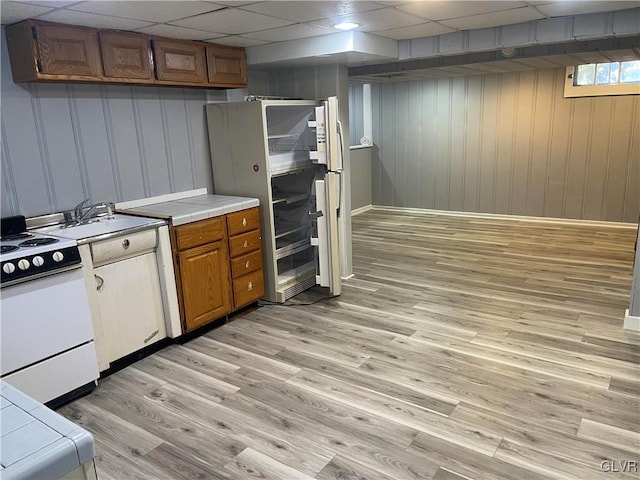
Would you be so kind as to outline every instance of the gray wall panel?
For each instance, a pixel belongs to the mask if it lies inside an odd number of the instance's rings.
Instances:
[[[3,216],[20,213],[30,216],[71,208],[86,196],[93,201],[121,201],[202,187],[212,188],[211,170],[204,112],[207,90],[72,84],[16,84],[12,81],[5,41],[1,43],[1,55],[2,175],[1,211]]]
[[[364,134],[363,102],[363,95],[362,84],[349,84],[349,104],[350,126],[350,145],[360,145],[360,140]]]
[[[372,205],[371,162],[372,147],[361,147],[350,150],[350,157],[352,170],[351,195],[351,209],[353,210]]]
[[[113,137],[113,152],[115,156],[118,172],[116,179],[122,198],[142,198],[148,195],[145,189],[149,187],[143,183],[143,172],[144,166],[143,153],[141,149],[142,140],[139,136],[140,132],[136,128],[136,124],[134,116],[134,100],[131,93],[131,87],[117,86],[111,95],[107,99],[108,117],[107,121]]]
[[[637,222],[640,209],[640,138],[638,96],[563,98],[565,68],[502,74],[381,84],[373,86],[374,144],[372,170],[373,204],[481,212],[616,221]],[[417,115],[416,105],[421,105],[421,113]]]
[[[490,212],[495,210],[495,190],[497,171],[497,129],[499,104],[497,100],[499,91],[500,77],[495,76],[481,76],[481,91],[479,99],[482,113],[478,127],[479,131],[480,152],[479,167],[479,200],[478,211]]]
[[[593,99],[589,98],[578,98],[576,103],[572,117],[572,126],[569,147],[568,164],[565,193],[565,207],[564,214],[570,218],[582,218],[589,149],[589,139],[593,132],[591,130],[591,116],[593,113]]]
[[[407,118],[407,123],[416,126],[420,136],[424,135],[422,122],[423,118],[422,92],[416,84],[408,84],[407,100],[407,107],[408,111]],[[420,202],[422,174],[422,166],[421,162],[413,172],[410,166],[406,166],[407,174],[407,192],[406,197],[407,205],[416,204]],[[409,131],[406,131],[405,135],[407,163],[412,158],[418,159],[422,158],[422,142],[417,139],[410,136]]]
[[[382,202],[386,205],[390,204],[395,205],[396,191],[400,186],[396,184],[394,176],[394,168],[396,161],[394,157],[394,137],[396,125],[395,124],[395,111],[394,106],[395,102],[394,93],[395,90],[394,85],[386,85],[382,87],[381,110],[384,114],[382,118],[382,123],[381,127],[382,133],[380,149],[381,155],[381,170],[382,176],[381,180],[382,192]]]
[[[33,211],[37,212],[41,205],[53,205],[52,188],[52,181],[42,161],[42,146],[39,135],[36,130],[33,96],[31,95],[29,85],[15,85],[12,80],[8,56],[6,52],[6,42],[0,42],[0,46],[2,53],[0,75],[2,87],[1,91],[0,106],[2,114],[2,162],[7,163],[2,165],[2,173],[12,172],[11,184],[7,193],[13,196],[13,201],[6,202],[12,210],[5,212],[5,202],[3,197],[3,215],[16,214],[22,211]],[[1,33],[4,37],[4,28]]]
[[[117,198],[115,183],[113,159],[110,152],[102,100],[94,85],[73,85],[70,96],[72,103],[73,118],[77,125],[77,129],[74,133],[79,153],[79,158],[86,176],[86,189],[83,193],[85,198],[100,199],[113,199]]]
[[[182,168],[185,162],[191,162],[193,188],[207,188],[211,193],[213,190],[213,183],[212,168],[210,158],[209,141],[206,120],[205,109],[202,107],[205,102],[205,91],[201,90],[184,89],[183,92],[187,115],[188,140],[190,149],[190,158],[174,158],[173,163],[176,168]]]
[[[435,197],[434,209],[449,210],[450,165],[451,133],[451,81],[447,79],[436,80],[435,128],[436,132],[434,141],[435,147],[434,157]],[[391,89],[394,86],[388,85]],[[446,158],[448,161],[441,161]]]
[[[76,198],[84,198],[83,181],[74,136],[74,130],[71,118],[70,104],[67,85],[59,84],[57,85],[34,85],[35,99],[38,115],[36,121],[42,133],[41,140],[44,154],[45,169],[49,171],[52,181],[54,205],[58,208],[72,208],[77,202]]]
[[[413,140],[420,145],[420,156],[417,161],[418,168],[420,179],[421,192],[419,197],[420,201],[419,205],[423,205],[427,208],[435,208],[435,187],[436,183],[435,168],[436,124],[436,88],[437,84],[434,81],[424,85],[415,85],[419,88],[413,91],[422,91],[421,106],[422,118],[418,124],[423,128],[419,132],[420,137]],[[416,168],[412,166],[412,170]]]
[[[633,115],[629,125],[633,133],[630,140],[630,152],[629,156],[632,160],[629,166],[628,173],[626,177],[626,185],[625,206],[623,216],[626,222],[637,222],[640,218],[640,156],[640,105],[639,107],[640,100],[636,96],[636,101],[634,102]]]
[[[409,139],[407,129],[397,128],[394,127],[394,136],[393,140],[394,150],[394,157],[396,161],[393,166],[393,177],[396,185],[395,192],[395,204],[404,207],[408,206],[408,187],[407,168]],[[408,116],[409,107],[408,82],[403,85],[399,85],[395,92],[394,109],[394,125],[406,125],[409,123]]]
[[[464,188],[464,180],[466,155],[465,146],[465,135],[468,130],[465,117],[467,104],[466,91],[466,85],[467,83],[465,78],[451,78],[450,108],[449,141],[448,183],[449,187],[448,209],[458,211],[463,210]]]
[[[470,77],[465,96],[465,113],[464,124],[468,126],[464,131],[464,145],[465,147],[463,181],[463,210],[469,210],[474,211],[479,209],[480,158],[481,136],[480,128],[481,122],[482,106],[482,102],[470,102],[469,98],[480,98],[482,90],[482,76]]]

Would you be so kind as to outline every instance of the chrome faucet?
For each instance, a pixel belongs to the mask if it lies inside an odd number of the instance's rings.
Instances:
[[[75,214],[74,218],[77,223],[81,223],[83,216],[82,211],[83,207],[89,203],[90,199],[86,198],[88,199],[85,199],[75,206],[74,210]]]
[[[75,207],[75,218],[76,224],[84,223],[87,219],[91,218],[94,214],[99,208],[104,208],[109,216],[113,215],[113,211],[114,205],[110,202],[102,202],[94,204],[90,206],[83,213],[83,207],[88,204],[89,200],[90,199],[86,199],[81,202]]]

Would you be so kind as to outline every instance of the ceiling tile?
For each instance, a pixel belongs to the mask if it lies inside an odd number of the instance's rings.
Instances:
[[[416,2],[398,6],[397,8],[408,13],[422,17],[431,20],[439,20],[470,16],[483,14],[525,6],[525,2],[513,1],[428,1],[426,2]]]
[[[486,28],[525,22],[545,18],[533,9],[528,7],[519,8],[486,14],[463,17],[440,21],[446,25],[461,30],[468,30],[480,28]]]
[[[137,31],[151,35],[161,36],[180,39],[195,40],[203,40],[215,38],[214,33],[171,25],[163,24],[158,24],[138,29]],[[225,36],[225,34],[218,34],[220,37]]]
[[[129,30],[133,30],[150,25],[150,22],[141,21],[137,20],[90,13],[76,11],[63,9],[59,9],[38,17],[39,20],[43,20],[74,25],[78,25],[96,28],[107,28]]]
[[[239,34],[275,28],[287,25],[293,23],[289,21],[234,8],[229,8],[212,12],[176,21],[170,23],[189,28],[196,28],[202,30],[231,34]]]
[[[53,9],[37,5],[8,1],[2,1],[0,12],[0,22],[3,24],[11,24],[46,13],[51,11]]]
[[[383,8],[382,6],[372,2],[366,1],[341,1],[337,2],[321,1],[268,1],[245,6],[242,10],[246,10],[269,15],[297,22],[305,22],[322,19],[333,18],[352,14],[363,11]]]
[[[388,7],[380,9],[362,12],[331,19],[326,19],[314,22],[314,24],[324,27],[332,27],[337,22],[354,22],[360,24],[359,31],[367,32],[400,28],[424,23],[424,19],[416,17],[391,7]]]
[[[275,42],[291,40],[311,37],[331,34],[337,32],[336,30],[323,27],[320,27],[309,24],[296,24],[288,26],[246,34],[247,37],[253,38],[270,42]]]
[[[574,1],[568,2],[553,2],[537,5],[536,8],[546,15],[553,17],[558,16],[562,16],[601,12],[625,9],[634,8],[638,6],[638,1]]]
[[[226,45],[242,47],[246,47],[266,44],[267,42],[261,40],[249,38],[237,35],[233,35],[224,37],[211,39],[208,43],[214,43]]]
[[[407,27],[371,32],[376,35],[398,40],[414,39],[419,38],[433,36],[454,31],[453,29],[434,22],[428,22],[421,24]]]
[[[194,1],[166,1],[158,2],[134,0],[136,1],[86,1],[67,7],[71,10],[76,10],[80,11],[120,17],[131,19],[143,20],[153,22],[166,22],[220,9],[226,7],[206,2]]]

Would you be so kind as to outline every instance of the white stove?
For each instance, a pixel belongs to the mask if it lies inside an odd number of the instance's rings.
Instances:
[[[2,236],[0,240],[0,250],[1,280],[2,288],[34,278],[52,274],[58,271],[80,263],[80,257],[76,241],[69,239],[62,239],[33,233],[22,232]]]
[[[75,240],[52,237],[25,231],[23,217],[16,222],[9,222],[11,228],[5,228],[8,223],[3,218],[0,242],[0,332],[0,378],[39,401],[55,406],[93,388],[99,375],[95,350],[93,330],[79,251]]]

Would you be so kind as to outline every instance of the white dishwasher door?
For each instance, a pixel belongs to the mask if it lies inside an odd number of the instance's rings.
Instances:
[[[166,337],[167,335],[155,252],[150,252],[145,254],[108,264],[94,269],[98,301],[103,327],[108,360],[112,362]]]

